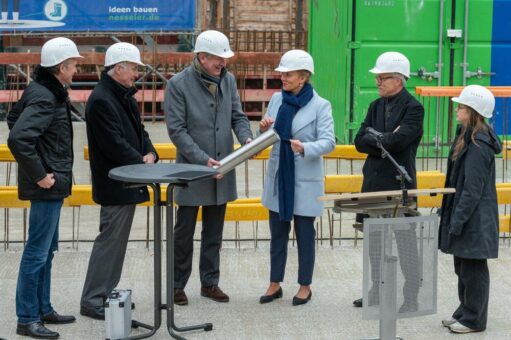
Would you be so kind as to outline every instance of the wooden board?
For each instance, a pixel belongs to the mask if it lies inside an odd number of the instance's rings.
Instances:
[[[384,198],[391,197],[402,197],[402,190],[395,190],[393,191],[382,191],[359,193],[353,193],[355,194],[348,193],[337,195],[330,195],[319,197],[317,201],[354,201],[366,199]],[[418,189],[408,190],[409,197],[414,197],[428,195],[433,196],[443,194],[451,194],[455,193],[455,188],[438,188],[436,189]]]

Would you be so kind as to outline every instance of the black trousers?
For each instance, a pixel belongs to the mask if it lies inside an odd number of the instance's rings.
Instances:
[[[488,309],[490,283],[489,272],[486,259],[467,259],[454,256],[454,264],[455,272],[458,277],[458,292],[460,304],[456,311],[453,314],[453,318],[465,326],[481,331],[486,329]]]
[[[123,205],[101,206],[99,233],[94,242],[93,248],[90,256],[88,268],[81,299],[81,306],[91,308],[103,306],[104,301],[120,281],[126,251],[135,212],[136,206],[134,205]]]
[[[199,265],[200,279],[203,287],[218,285],[219,279],[220,251],[221,247],[224,222],[226,208],[226,204],[221,205],[202,206],[202,221],[201,244]],[[176,223],[174,229],[174,250],[175,256],[174,277],[174,281],[175,288],[180,288],[184,289],[191,274],[193,254],[193,237],[196,225],[199,206],[179,206],[177,213]]]
[[[293,217],[298,247],[298,283],[301,285],[310,285],[312,281],[315,258],[315,234],[314,223],[315,217],[294,215]],[[269,220],[271,236],[271,243],[270,247],[271,261],[270,282],[282,282],[284,279],[285,269],[287,260],[289,235],[291,226],[291,222],[280,221],[279,214],[273,211],[269,211]]]
[[[419,258],[416,231],[414,226],[410,226],[410,229],[404,230],[395,230],[394,232],[399,259],[399,263],[405,280],[403,286],[403,299],[405,304],[416,306],[418,303],[418,295],[420,287]],[[383,245],[383,233],[379,231],[373,231],[368,235],[369,239],[369,256],[371,267],[371,278],[373,282],[373,286],[369,293],[369,298],[368,305],[374,305],[379,304],[379,291],[378,286],[382,276],[381,272],[383,259],[381,253]]]

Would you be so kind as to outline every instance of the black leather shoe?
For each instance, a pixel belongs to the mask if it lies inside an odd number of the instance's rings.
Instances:
[[[74,322],[76,320],[74,316],[70,315],[60,315],[55,311],[41,317],[41,321],[45,324],[66,324]]]
[[[282,298],[283,294],[282,288],[280,286],[279,288],[275,293],[268,295],[264,295],[260,297],[260,301],[258,301],[262,304],[271,302],[276,299],[281,298]]]
[[[359,299],[358,299],[354,301],[353,302],[353,306],[356,307],[363,307],[363,299],[361,298]]]
[[[80,309],[80,314],[94,319],[101,320],[105,320],[105,314],[104,307],[100,306],[100,307],[90,307],[81,306]]]
[[[312,293],[310,290],[309,293],[307,297],[303,299],[296,296],[293,297],[292,304],[294,306],[306,304],[309,300],[311,300]]]
[[[25,325],[21,324],[17,324],[16,334],[20,335],[27,336],[38,339],[59,339],[59,333],[52,331],[48,329],[40,322],[36,322]]]

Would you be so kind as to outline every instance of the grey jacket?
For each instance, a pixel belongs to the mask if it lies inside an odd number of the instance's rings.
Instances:
[[[323,203],[318,201],[317,198],[324,195],[324,184],[323,155],[332,151],[335,147],[334,125],[331,106],[329,102],[321,97],[314,90],[314,96],[309,102],[297,112],[292,124],[292,137],[302,142],[304,147],[303,156],[295,153],[295,193],[294,214],[302,216],[320,216],[323,212]],[[279,213],[278,186],[278,170],[279,164],[280,142],[276,142],[273,146],[267,168],[267,173],[262,198],[262,204],[270,210]],[[266,116],[271,118],[275,121],[282,102],[282,93],[278,92],[273,95],[269,104]]]
[[[216,98],[209,92],[192,64],[169,80],[165,92],[164,107],[168,132],[170,138],[177,148],[177,163],[184,163],[206,165],[209,158],[220,160],[232,152],[234,143],[232,132],[233,130],[238,140],[243,145],[252,135],[248,119],[242,111],[241,104],[234,76],[229,72],[223,70],[218,94]],[[186,206],[219,205],[235,200],[237,196],[235,170],[224,176],[222,180],[208,179],[190,183],[186,188],[175,188],[175,200],[177,204]]]

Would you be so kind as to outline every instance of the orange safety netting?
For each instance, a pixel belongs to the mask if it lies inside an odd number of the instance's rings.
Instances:
[[[420,86],[415,89],[416,94],[421,96],[432,97],[451,97],[458,96],[461,92],[464,86]],[[491,86],[487,87],[494,95],[496,97],[511,97],[511,86]]]

